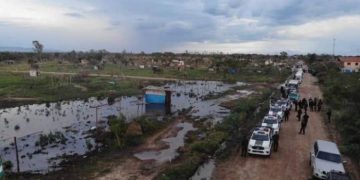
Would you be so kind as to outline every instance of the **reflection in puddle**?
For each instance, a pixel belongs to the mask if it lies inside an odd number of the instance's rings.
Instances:
[[[161,150],[157,151],[146,151],[134,154],[134,156],[141,160],[155,160],[160,163],[167,162],[165,161],[170,161],[177,157],[178,155],[177,149],[180,147],[184,146],[184,138],[189,131],[193,131],[196,130],[191,123],[183,122],[185,123],[180,123],[175,127],[181,128],[181,130],[177,133],[176,137],[172,137],[164,139],[161,140],[166,143],[169,147],[166,149]]]
[[[209,161],[203,164],[198,168],[196,172],[190,179],[191,180],[210,180],[212,176],[213,171],[215,168],[215,161],[212,159],[209,160]]]

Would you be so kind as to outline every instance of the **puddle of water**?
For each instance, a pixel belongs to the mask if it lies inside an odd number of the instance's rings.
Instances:
[[[182,128],[177,134],[175,137],[167,138],[161,140],[164,142],[168,145],[169,145],[169,148],[157,151],[146,151],[134,154],[134,156],[141,160],[154,160],[159,163],[164,163],[162,162],[170,161],[174,159],[179,155],[177,151],[179,147],[185,146],[184,145],[184,138],[189,131],[193,131],[196,130],[191,123],[183,122],[185,123],[180,123],[175,127]]]
[[[110,115],[115,115],[124,114],[128,121],[145,114],[151,114],[160,117],[164,115],[164,108],[160,106],[146,105],[143,99],[134,96],[130,97],[124,96],[116,99],[114,104],[107,106],[107,99],[99,100],[95,98],[90,98],[86,100],[65,101],[56,103],[27,105],[14,108],[10,108],[0,109],[0,155],[3,159],[12,161],[14,165],[13,171],[16,167],[15,152],[13,142],[13,137],[17,137],[20,161],[20,172],[34,172],[45,173],[50,170],[58,169],[59,164],[62,160],[61,156],[76,155],[82,155],[94,150],[95,144],[94,140],[91,136],[89,130],[96,125],[96,109],[91,107],[102,105],[106,105],[98,108],[98,117],[100,124],[106,128],[107,123],[106,117]],[[200,118],[204,117],[208,117],[210,121],[215,122],[221,121],[230,111],[220,106],[220,100],[203,100],[204,97],[211,93],[214,94],[223,92],[236,85],[225,84],[221,82],[211,81],[180,81],[164,85],[169,87],[175,91],[172,96],[172,112],[176,112],[185,108],[193,107],[193,111],[192,115]],[[160,153],[159,159],[166,161],[178,155],[173,151],[183,144],[183,138],[192,125],[186,124],[181,124],[185,128],[178,133],[179,139],[171,138],[163,140],[170,144],[171,148]],[[43,148],[35,145],[39,139],[41,134],[47,134],[51,132],[61,132],[67,140],[65,144],[49,145]],[[149,154],[144,156],[157,156]],[[155,154],[160,152],[151,152]],[[89,150],[89,145],[92,146]]]
[[[212,159],[210,159],[210,160],[203,164],[198,168],[196,172],[190,179],[191,180],[211,180],[212,175],[213,171],[215,168],[215,161]]]

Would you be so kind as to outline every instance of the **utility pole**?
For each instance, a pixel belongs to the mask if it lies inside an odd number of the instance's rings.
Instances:
[[[98,128],[98,110],[100,107],[107,106],[107,104],[103,104],[95,106],[90,106],[90,108],[95,108],[96,110],[96,117],[95,121],[96,129]]]
[[[18,174],[20,172],[19,161],[18,148],[17,143],[17,139],[18,138],[14,137],[14,141],[16,156],[17,170]]]
[[[333,38],[333,60],[335,60],[335,50],[336,42],[336,38]]]

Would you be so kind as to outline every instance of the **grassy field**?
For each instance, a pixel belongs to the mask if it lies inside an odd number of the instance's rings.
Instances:
[[[237,82],[235,81],[258,82],[278,82],[282,80],[289,75],[289,70],[285,69],[280,71],[276,68],[271,66],[257,67],[244,67],[240,68],[236,74],[231,75],[227,73],[221,72],[211,72],[206,69],[197,69],[187,68],[183,71],[179,71],[173,68],[164,68],[162,73],[153,73],[150,68],[141,69],[137,68],[133,68],[123,67],[117,64],[106,64],[103,69],[99,70],[94,70],[92,66],[89,65],[85,66],[68,62],[64,62],[60,64],[55,61],[48,61],[39,63],[40,71],[49,72],[69,72],[76,73],[83,72],[104,74],[124,76],[133,76],[156,77],[170,78],[198,80],[215,80]],[[0,65],[0,71],[25,71],[29,70],[29,65],[25,62],[15,64],[11,65]]]
[[[115,79],[100,77],[91,77],[47,76],[41,76],[34,78],[28,77],[28,75],[14,74],[12,73],[0,72],[0,99],[9,99],[34,98],[39,101],[54,101],[67,99],[84,98],[92,96],[108,96],[109,94],[120,95],[133,95],[142,92],[139,88],[141,81],[137,80],[129,80],[123,81],[119,79]]]
[[[141,88],[149,84],[148,81],[137,79],[121,78],[125,76],[156,77],[163,78],[172,78],[188,80],[213,80],[224,81],[234,83],[238,81],[245,82],[255,82],[274,83],[283,81],[289,76],[290,71],[286,69],[280,70],[272,66],[258,67],[245,67],[239,68],[237,74],[230,74],[226,72],[211,72],[206,69],[198,69],[188,68],[182,71],[171,68],[164,68],[162,73],[155,73],[149,68],[144,69],[134,68],[125,68],[115,64],[106,64],[103,69],[97,71],[89,66],[84,66],[67,62],[59,63],[55,61],[47,61],[39,63],[40,71],[45,72],[66,72],[77,73],[77,75],[58,75],[42,74],[38,77],[32,78],[28,76],[29,65],[25,62],[18,63],[10,65],[0,64],[0,102],[6,102],[8,101],[23,104],[36,102],[53,101],[92,97],[97,96],[106,96],[113,95],[117,96],[124,95],[135,95],[141,93]],[[83,75],[89,73],[112,75],[120,78],[106,77],[90,77]],[[23,71],[17,74],[16,71]],[[30,102],[25,101],[32,100]]]

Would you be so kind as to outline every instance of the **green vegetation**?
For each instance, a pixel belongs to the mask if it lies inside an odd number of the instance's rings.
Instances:
[[[124,80],[126,81],[101,77],[89,77],[85,75],[69,76],[42,76],[34,78],[17,74],[1,72],[0,75],[0,98],[4,99],[7,98],[27,98],[33,98],[38,101],[55,101],[68,99],[87,98],[93,96],[109,96],[110,94],[117,95],[135,95],[142,91],[138,88],[142,81],[134,80]]]
[[[310,66],[310,68],[318,78],[324,93],[325,103],[326,107],[332,109],[332,122],[340,133],[342,138],[341,146],[340,147],[342,151],[357,161],[360,162],[360,96],[360,73],[347,74],[341,73],[338,66],[336,66],[337,62],[333,61],[329,61],[326,57],[319,56]],[[325,107],[324,112],[324,117],[327,110]]]
[[[109,125],[111,133],[115,136],[116,140],[116,146],[119,147],[123,147],[124,143],[124,139],[127,127],[126,120],[125,116],[121,115],[117,118],[110,118],[109,121]]]
[[[54,133],[50,132],[49,134],[41,134],[39,138],[39,141],[35,142],[36,146],[41,145],[39,146],[43,147],[50,144],[57,143],[65,144],[67,140],[64,135],[60,132],[56,132]]]
[[[147,116],[142,116],[134,120],[130,123],[126,121],[125,117],[122,114],[120,117],[112,116],[109,117],[110,132],[105,134],[105,139],[103,139],[109,147],[114,148],[123,148],[136,146],[143,143],[144,139],[149,136],[155,133],[159,130],[167,126],[168,123],[171,122],[171,118],[165,118],[161,121],[156,118],[152,118]],[[131,124],[135,124],[135,126],[131,127]]]
[[[137,67],[126,67],[121,64],[106,63],[100,70],[94,70],[93,66],[89,65],[80,65],[77,63],[53,61],[46,61],[38,63],[40,71],[49,72],[61,72],[82,73],[80,72],[114,75],[118,75],[119,77],[126,76],[160,77],[167,78],[189,79],[196,80],[221,80],[233,82],[237,81],[256,82],[278,82],[288,75],[290,69],[283,67],[281,71],[277,67],[260,65],[255,66],[248,61],[241,62],[232,60],[215,62],[216,67],[214,71],[210,71],[206,68],[186,68],[180,71],[175,68],[163,68],[161,73],[154,73],[151,68],[140,69]],[[7,65],[0,65],[0,71],[28,71],[30,66],[27,62],[19,62],[19,63]],[[229,69],[234,69],[234,73],[229,73]]]

